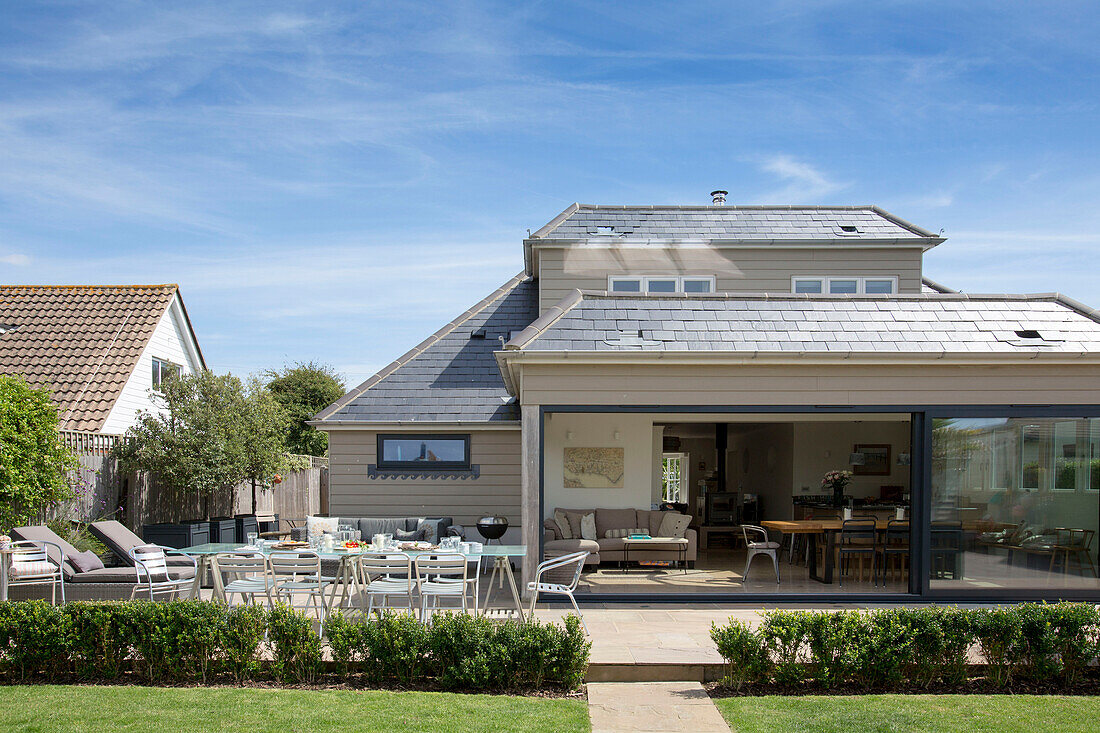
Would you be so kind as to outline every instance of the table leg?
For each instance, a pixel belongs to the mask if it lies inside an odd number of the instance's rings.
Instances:
[[[0,601],[8,601],[9,559],[9,553],[5,552],[0,553]]]
[[[221,573],[213,559],[204,557],[205,564],[212,570],[212,576],[213,590],[212,595],[214,600],[228,604],[224,589],[224,584]]]
[[[809,577],[813,580],[825,584],[833,583],[835,543],[835,532],[826,532],[826,541],[824,551],[824,572],[821,576],[818,573],[816,552],[818,541],[816,533],[807,533],[807,543],[809,555],[808,562]]]
[[[835,545],[836,532],[826,531],[826,544],[824,562],[824,575],[823,582],[830,585],[833,581],[834,567]]]
[[[521,622],[526,620],[519,592],[517,587],[509,558],[508,557],[498,558],[503,564],[503,573],[507,575],[508,581],[519,618]]]
[[[191,591],[191,599],[198,600],[201,598],[201,585],[207,562],[207,557],[203,555],[198,558],[194,580]]]

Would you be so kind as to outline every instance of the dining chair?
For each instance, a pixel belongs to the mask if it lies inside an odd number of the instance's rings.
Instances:
[[[930,534],[930,549],[931,563],[930,574],[933,579],[958,579],[962,578],[963,543],[964,535],[961,521],[935,521],[931,523]]]
[[[428,617],[429,604],[433,610],[437,610],[442,599],[452,598],[460,601],[463,612],[467,612],[469,605],[468,598],[470,582],[469,573],[469,563],[463,554],[434,554],[417,556],[413,562],[417,588],[420,596],[420,616],[422,621],[426,621]]]
[[[586,634],[589,633],[582,614],[573,594],[579,582],[585,561],[589,554],[589,551],[582,551],[547,560],[537,565],[534,580],[527,584],[527,589],[531,594],[531,599],[528,619],[534,619],[535,606],[540,594],[555,595],[564,595],[569,599],[579,618]]]
[[[1092,558],[1091,545],[1096,533],[1093,529],[1073,528],[1057,528],[1055,531],[1057,535],[1057,547],[1063,554],[1063,574],[1068,573],[1071,558],[1076,562],[1078,573],[1084,577],[1086,564],[1094,577],[1098,577],[1097,570]]]
[[[281,600],[285,597],[288,605],[294,609],[294,596],[305,595],[308,599],[299,607],[305,610],[311,600],[322,626],[328,609],[324,591],[335,582],[332,578],[321,577],[321,556],[311,551],[271,552],[268,558],[272,579],[272,588],[275,597]]]
[[[147,591],[151,601],[155,601],[157,595],[167,595],[178,599],[180,591],[196,587],[194,577],[197,572],[197,561],[193,558],[178,552],[173,548],[157,545],[145,545],[131,548],[128,553],[133,560],[137,580],[131,592],[131,599],[135,598],[139,590]],[[187,558],[190,562],[191,573],[181,572],[189,566],[168,566],[167,553],[172,553]]]
[[[765,555],[771,558],[775,572],[777,584],[781,583],[778,560],[778,552],[781,544],[770,540],[767,530],[761,527],[752,525],[741,525],[742,532],[747,551],[746,563],[742,575],[741,583],[744,584],[752,561],[757,555]],[[756,537],[756,541],[749,538]]]
[[[412,558],[404,553],[366,553],[355,559],[354,579],[359,587],[359,597],[366,596],[366,607],[365,611],[368,616],[377,609],[380,615],[385,609],[395,607],[388,605],[388,599],[395,597],[403,597],[406,601],[405,605],[396,607],[407,608],[410,614],[415,615],[416,611],[414,596],[416,585]],[[381,602],[376,606],[376,598],[380,598]]]
[[[887,575],[890,570],[895,570],[897,574],[891,573],[891,577],[896,577],[900,580],[906,578],[910,560],[910,526],[907,520],[895,520],[888,520],[886,530],[880,535],[881,543],[878,547],[881,558],[880,568],[882,584],[884,588],[887,581]]]
[[[227,604],[232,608],[234,595],[240,595],[246,604],[254,604],[258,596],[265,598],[269,607],[273,606],[272,587],[272,579],[266,558],[259,554],[229,553],[219,553],[212,558],[212,571],[220,577],[222,573],[232,577],[223,587]]]
[[[875,518],[861,518],[857,519],[844,520],[838,535],[837,550],[839,563],[839,586],[842,587],[845,568],[845,559],[848,559],[847,569],[851,567],[851,561],[854,557],[859,559],[859,580],[863,581],[864,559],[869,557],[872,583],[877,586],[876,562],[877,554],[877,526]]]
[[[12,542],[10,546],[11,552],[8,573],[8,586],[41,585],[45,580],[51,584],[51,604],[56,605],[58,593],[60,593],[61,602],[65,604],[65,594],[63,570],[65,559],[64,553],[60,546],[53,542],[24,540]],[[53,548],[56,561],[50,559],[49,548]]]

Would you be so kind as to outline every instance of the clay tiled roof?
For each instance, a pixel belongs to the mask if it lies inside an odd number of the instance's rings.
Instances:
[[[48,387],[59,405],[60,429],[96,431],[100,429],[130,376],[143,350],[179,288],[176,284],[122,286],[0,286],[0,373],[22,375],[31,385]]]

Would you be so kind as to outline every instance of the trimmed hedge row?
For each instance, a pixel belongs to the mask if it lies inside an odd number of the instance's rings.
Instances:
[[[987,680],[1001,688],[1017,680],[1078,684],[1100,652],[1100,609],[1085,603],[1030,604],[971,610],[948,607],[829,612],[774,611],[766,613],[758,629],[736,619],[723,626],[712,626],[711,635],[729,668],[725,684],[738,689],[749,683],[793,686],[812,681],[826,688],[853,683],[873,689],[906,686],[928,687],[937,682],[955,687],[967,681],[970,673],[969,652],[975,646],[984,661]]]
[[[590,648],[575,617],[566,617],[564,628],[549,624],[493,621],[464,615],[441,614],[425,626],[406,613],[354,622],[334,613],[325,625],[334,664],[324,664],[322,640],[314,630],[314,622],[299,612],[280,605],[271,610],[255,606],[227,607],[206,601],[73,603],[56,607],[42,601],[0,603],[0,680],[21,681],[33,678],[53,682],[79,680],[114,681],[130,675],[152,682],[191,682],[275,680],[286,684],[348,682],[444,687],[448,689],[497,690],[553,687],[573,689],[584,679]]]

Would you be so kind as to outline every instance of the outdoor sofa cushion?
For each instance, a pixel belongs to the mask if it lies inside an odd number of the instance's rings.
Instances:
[[[123,565],[134,566],[135,562],[128,553],[132,549],[145,546],[149,544],[122,523],[116,520],[105,520],[89,524],[89,531],[106,546],[107,546]],[[166,561],[168,566],[190,566],[191,562],[188,558],[168,553]]]
[[[452,517],[413,517],[383,518],[339,517],[335,518],[338,525],[349,525],[358,529],[362,541],[370,542],[375,534],[394,534],[398,531],[415,531],[426,526],[425,540],[435,542],[446,535],[453,522]],[[292,529],[291,539],[306,541],[308,538],[305,527]]]
[[[83,573],[104,568],[104,564],[100,558],[91,549],[68,557],[69,562],[74,566],[78,573]]]

